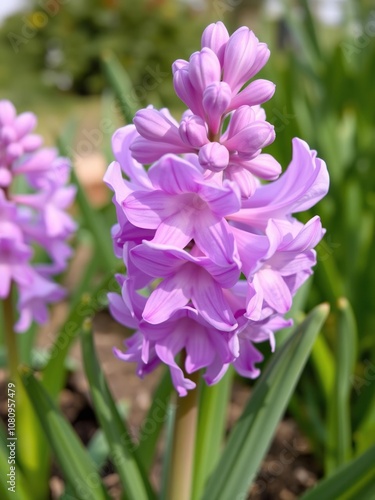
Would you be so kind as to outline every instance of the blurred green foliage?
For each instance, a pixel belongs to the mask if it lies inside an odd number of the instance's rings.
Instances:
[[[22,102],[26,87],[29,94],[45,96],[45,92],[61,89],[84,95],[101,93],[105,85],[100,62],[102,55],[112,51],[126,68],[134,85],[137,96],[142,100],[146,91],[141,87],[149,85],[148,91],[157,86],[157,93],[164,102],[169,103],[171,62],[185,53],[189,55],[195,48],[208,18],[186,4],[169,0],[141,0],[132,3],[116,0],[47,0],[31,2],[29,11],[9,17],[0,29],[0,89],[6,89],[16,95],[18,102]],[[153,88],[152,81],[156,82]]]

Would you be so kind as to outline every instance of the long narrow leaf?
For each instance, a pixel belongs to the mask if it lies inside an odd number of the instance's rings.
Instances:
[[[63,473],[65,479],[70,485],[79,499],[106,500],[109,498],[94,464],[69,423],[61,413],[39,381],[35,378],[30,370],[25,369],[20,372],[22,381],[41,423],[43,429],[59,465]]]
[[[315,343],[312,352],[312,357],[313,365],[318,376],[327,404],[330,402],[332,391],[334,386],[335,370],[335,361],[333,355],[329,346],[323,335],[319,335]]]
[[[82,351],[85,370],[90,386],[94,408],[102,429],[103,429],[111,451],[111,458],[114,465],[119,474],[121,482],[124,487],[126,493],[126,497],[130,500],[148,500],[154,498],[154,493],[135,453],[136,448],[130,436],[129,432],[119,414],[97,359],[93,341],[90,320],[86,320],[82,332]]]
[[[149,470],[153,462],[157,442],[162,429],[168,418],[168,406],[173,387],[169,371],[167,369],[157,389],[153,395],[153,402],[142,425],[139,438],[139,446],[137,451],[139,458],[144,466],[145,470]]]
[[[204,500],[226,500],[240,495],[245,495],[271,442],[274,432],[300,376],[310,353],[316,337],[329,312],[328,304],[322,304],[313,310],[290,338],[272,358],[270,363],[258,382],[247,406],[243,414],[231,434],[227,445],[220,461],[209,480],[203,496]]]
[[[132,92],[133,86],[131,81],[127,73],[113,53],[105,53],[102,58],[104,72],[119,102],[121,112],[125,120],[128,124],[132,122],[135,112],[140,106],[137,98],[134,92]]]
[[[199,414],[194,470],[193,498],[197,499],[201,497],[206,481],[217,463],[223,444],[228,403],[233,375],[233,371],[230,369],[219,383],[211,387],[203,383],[201,389],[199,407]]]
[[[315,500],[330,499],[341,500],[341,495],[345,495],[349,490],[362,483],[363,479],[374,470],[375,456],[375,446],[373,446],[360,456],[337,469],[330,477],[321,481],[311,490],[304,494],[301,498],[301,500]],[[374,483],[373,473],[368,481]],[[355,498],[366,498],[364,497],[358,496]]]
[[[168,484],[169,479],[168,475],[168,471],[170,471],[170,466],[172,458],[173,438],[173,432],[175,424],[176,407],[176,403],[170,404],[167,414],[166,429],[166,437],[165,450],[163,458],[163,462],[161,484],[160,500],[167,500]]]
[[[338,302],[339,310],[339,319],[337,341],[336,371],[334,389],[328,415],[328,433],[326,467],[326,473],[330,475],[336,468],[350,459],[352,454],[351,442],[350,403],[351,383],[356,357],[356,326],[354,316],[348,301],[342,297]]]

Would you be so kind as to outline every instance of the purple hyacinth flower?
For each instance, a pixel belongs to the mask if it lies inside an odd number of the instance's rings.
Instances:
[[[116,161],[110,165],[104,179],[114,194],[117,222],[111,231],[116,255],[122,259],[127,269],[126,276],[117,276],[122,294],[109,294],[109,307],[115,319],[136,332],[125,342],[126,352],[115,349],[116,356],[122,360],[136,363],[138,376],[145,376],[162,362],[169,367],[174,386],[181,397],[196,386],[189,378],[189,373],[205,368],[204,379],[210,385],[218,382],[231,364],[243,377],[256,378],[260,372],[258,364],[264,359],[256,345],[267,340],[275,350],[275,332],[292,324],[283,316],[291,308],[293,295],[311,274],[316,261],[315,247],[324,235],[319,217],[313,217],[305,226],[293,217],[294,213],[310,208],[328,192],[329,180],[325,163],[300,139],[293,139],[293,160],[281,177],[281,166],[273,157],[262,150],[275,139],[274,129],[267,121],[261,104],[273,96],[274,84],[265,80],[250,81],[268,60],[270,50],[247,28],[240,28],[230,37],[222,22],[208,26],[202,36],[202,50],[194,53],[188,61],[179,59],[172,66],[175,91],[188,107],[178,123],[165,108],[159,111],[151,107],[136,112],[133,125],[126,126],[115,133],[112,144]],[[182,353],[182,365],[175,358]]]
[[[135,226],[145,229],[155,229],[155,235],[152,241],[159,244],[164,243],[183,248],[193,239],[202,252],[206,253],[215,262],[219,264],[228,264],[233,261],[232,238],[225,216],[240,210],[240,197],[237,188],[225,180],[220,187],[215,180],[207,180],[200,169],[190,162],[171,155],[166,155],[149,169],[148,174],[154,190],[138,190],[131,194],[123,201],[122,206],[128,220]]]
[[[170,318],[172,314],[181,308],[186,306],[190,301],[205,320],[213,326],[223,331],[232,331],[236,326],[236,322],[222,294],[222,288],[229,288],[237,282],[239,275],[239,263],[235,261],[225,266],[219,266],[206,257],[197,256],[175,247],[144,242],[143,244],[132,249],[130,257],[135,265],[145,273],[153,277],[165,278],[151,294],[146,304],[142,319],[153,324],[160,323]]]
[[[67,159],[59,157],[57,151],[52,148],[41,148],[42,140],[39,136],[32,133],[36,123],[36,117],[31,113],[24,113],[17,116],[14,106],[8,101],[0,101],[0,288],[0,297],[5,298],[9,296],[12,281],[16,286],[18,293],[18,309],[20,317],[15,326],[16,331],[21,332],[27,330],[33,320],[39,323],[45,322],[47,318],[47,304],[60,300],[64,295],[62,288],[51,281],[51,277],[65,269],[67,260],[71,254],[71,250],[66,241],[76,229],[76,224],[66,211],[73,201],[75,194],[75,187],[67,186],[71,166]],[[38,245],[46,251],[52,262],[42,264],[32,261],[34,245]],[[21,175],[29,188],[26,194],[16,192],[13,182]]]
[[[246,28],[239,28],[230,38],[222,22],[208,26],[202,37],[202,50],[194,53],[188,61],[178,59],[173,65],[174,85],[176,93],[189,108],[189,116],[184,115],[179,125],[165,109],[159,111],[149,108],[137,112],[134,120],[139,136],[132,144],[131,149],[134,158],[142,163],[152,163],[158,160],[165,154],[173,153],[178,154],[196,152],[202,167],[215,172],[223,171],[226,178],[235,180],[238,184],[243,198],[249,198],[255,190],[256,182],[254,175],[267,180],[280,175],[281,167],[275,160],[267,162],[263,171],[262,162],[252,163],[265,147],[275,139],[273,126],[266,121],[264,116],[257,116],[257,107],[271,98],[275,90],[275,85],[271,82],[260,79],[252,81],[245,88],[241,89],[268,61],[269,51],[266,45],[258,41],[253,32]],[[242,107],[255,116],[250,119],[238,113]],[[223,128],[226,119],[230,120],[227,132]],[[238,119],[240,115],[244,117],[242,121]]]

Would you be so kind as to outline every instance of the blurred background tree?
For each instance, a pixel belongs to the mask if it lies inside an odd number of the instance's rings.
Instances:
[[[31,2],[28,12],[14,15],[7,19],[0,31],[0,58],[2,62],[0,73],[0,88],[16,94],[18,101],[26,100],[31,93],[43,96],[45,91],[57,89],[81,95],[100,94],[105,86],[100,60],[104,52],[110,51],[114,53],[127,70],[134,85],[141,84],[151,71],[170,76],[171,61],[194,51],[207,19],[200,11],[187,4],[170,0],[142,0],[132,3],[116,0],[82,0],[68,1],[48,0]],[[169,80],[158,86],[158,93],[163,102],[168,103],[171,93]]]

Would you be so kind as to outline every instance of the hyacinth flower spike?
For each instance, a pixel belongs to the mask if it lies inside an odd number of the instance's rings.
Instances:
[[[120,359],[137,363],[137,373],[143,377],[161,363],[168,365],[176,392],[187,400],[177,408],[175,438],[190,450],[183,458],[177,447],[173,451],[175,458],[168,498],[190,499],[191,475],[182,472],[180,459],[191,464],[193,452],[182,436],[196,431],[193,417],[183,430],[179,425],[185,411],[194,413],[199,370],[204,369],[203,379],[207,385],[217,384],[231,365],[243,376],[256,379],[260,372],[258,365],[264,358],[255,345],[266,340],[275,350],[275,332],[292,324],[283,317],[290,309],[295,293],[311,274],[316,261],[315,248],[325,233],[318,216],[303,225],[293,214],[309,209],[327,194],[329,181],[326,165],[305,142],[297,138],[293,139],[293,159],[283,174],[279,162],[263,150],[276,139],[274,128],[267,120],[261,105],[272,97],[276,87],[272,82],[254,78],[268,60],[270,53],[266,45],[258,40],[252,31],[243,26],[230,36],[222,22],[207,27],[202,36],[202,47],[187,60],[179,59],[172,65],[174,89],[187,108],[178,122],[166,108],[158,110],[150,106],[137,112],[132,125],[121,128],[114,135],[112,144],[115,160],[108,169],[104,180],[114,193],[117,221],[111,232],[115,251],[127,267],[127,274],[117,277],[122,289],[120,294],[110,293],[109,298],[110,310],[117,320],[136,332],[125,343],[126,351],[115,348],[115,355]]]
[[[190,306],[205,321],[217,328],[219,336],[226,331],[235,331],[247,322],[254,329],[257,321],[263,323],[284,314],[290,309],[293,295],[310,274],[316,260],[314,248],[325,233],[316,217],[303,227],[291,214],[310,208],[327,193],[329,181],[325,163],[300,139],[293,139],[293,159],[286,171],[278,178],[281,171],[271,156],[260,151],[272,135],[259,102],[244,103],[236,98],[245,92],[245,96],[263,84],[255,80],[242,90],[243,85],[257,73],[268,60],[269,50],[246,28],[240,28],[230,37],[222,23],[216,23],[205,30],[202,39],[202,51],[193,54],[189,61],[178,60],[173,66],[175,76],[181,73],[191,91],[184,102],[190,106],[179,124],[166,109],[158,111],[150,107],[137,113],[132,124],[116,131],[112,143],[116,161],[109,168],[104,179],[113,191],[118,221],[112,232],[117,255],[122,256],[127,264],[142,271],[137,286],[137,273],[131,272],[126,279],[131,279],[137,291],[143,288],[148,274],[151,280],[162,280],[156,287],[152,286],[140,320],[154,325],[167,321],[180,310]],[[201,159],[204,145],[212,149],[226,147],[231,161],[224,169],[208,167]],[[240,316],[226,301],[229,291],[236,288],[236,282],[244,284],[246,289]],[[225,170],[240,168],[248,173],[251,161],[253,182],[248,196],[244,197],[244,176],[225,175]],[[212,292],[222,311],[228,311],[227,320],[220,322],[216,313],[205,301]],[[227,129],[220,129],[221,141],[212,140],[212,132],[225,115],[229,118]],[[259,178],[276,180],[263,184]],[[225,275],[234,276],[232,280],[223,279]],[[148,169],[142,162],[152,163]],[[120,295],[115,301],[119,309]],[[180,88],[175,78],[176,91]]]
[[[45,323],[48,318],[47,305],[62,299],[65,293],[61,286],[52,281],[52,276],[64,270],[71,251],[66,241],[76,229],[76,225],[66,210],[73,201],[75,194],[75,188],[67,185],[69,176],[70,164],[67,159],[59,157],[55,148],[42,148],[42,138],[32,132],[37,122],[35,115],[31,113],[24,113],[18,116],[11,101],[2,100],[0,104],[0,299],[4,301],[4,312],[8,342],[9,357],[12,363],[11,374],[15,376],[17,354],[14,339],[14,332],[25,332],[30,326],[33,320],[39,323]],[[34,261],[34,244],[44,248],[51,262],[40,264]],[[15,184],[18,177],[23,177],[28,186],[28,192],[24,194],[16,192]],[[20,316],[17,322],[13,317],[12,290],[17,292],[18,300],[17,309]]]

